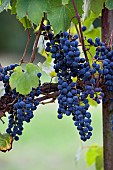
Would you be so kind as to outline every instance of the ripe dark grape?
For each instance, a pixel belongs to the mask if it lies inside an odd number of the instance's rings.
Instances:
[[[5,95],[9,95],[12,103],[7,111],[9,115],[8,117],[9,123],[8,122],[8,127],[6,130],[7,134],[8,133],[17,141],[19,140],[19,136],[22,135],[23,127],[23,123],[25,122],[29,123],[34,116],[33,111],[36,110],[39,103],[38,99],[35,97],[38,97],[41,93],[40,89],[41,81],[40,82],[41,73],[38,73],[37,75],[39,79],[39,88],[38,86],[35,90],[34,87],[31,92],[27,95],[25,96],[20,94],[16,92],[16,89],[12,90],[11,89],[9,84],[9,80],[11,75],[13,72],[14,68],[18,66],[18,64],[12,64],[3,68],[0,65],[0,77],[1,77],[0,81],[3,81],[5,90]]]
[[[64,115],[68,116],[72,116],[72,119],[79,133],[81,140],[85,141],[89,139],[92,135],[92,131],[93,129],[91,125],[92,121],[91,118],[91,114],[88,109],[90,108],[89,100],[94,100],[98,104],[102,102],[106,101],[106,96],[104,96],[104,92],[105,88],[108,92],[108,95],[110,102],[113,102],[113,97],[112,93],[113,89],[113,53],[112,46],[108,44],[102,42],[98,37],[94,40],[90,38],[87,39],[87,43],[88,47],[92,46],[95,50],[95,54],[92,58],[89,63],[88,59],[84,57],[79,47],[81,44],[78,39],[78,35],[76,34],[72,36],[67,31],[58,33],[57,35],[54,35],[53,31],[50,25],[43,25],[42,29],[42,33],[44,37],[47,41],[45,49],[47,53],[51,52],[51,57],[53,58],[54,68],[55,72],[57,73],[59,94],[58,99],[58,116],[57,114],[58,119],[62,119]],[[40,89],[41,81],[40,82],[41,73],[38,73],[37,75],[39,79],[39,86],[35,89],[33,88],[29,95],[24,96],[17,93],[15,89],[12,91],[9,85],[9,80],[12,73],[14,69],[19,64],[13,64],[3,68],[0,64],[0,81],[3,81],[5,90],[5,95],[10,96],[12,102],[15,101],[8,111],[9,115],[8,117],[9,121],[8,127],[6,130],[6,132],[12,135],[15,140],[19,140],[19,136],[23,134],[23,126],[24,122],[29,123],[34,116],[33,112],[39,104],[39,102],[37,98],[41,93]],[[81,29],[85,32],[86,28],[84,25]],[[86,54],[88,49],[86,45]],[[84,37],[84,42],[86,40]]]
[[[80,56],[80,52],[78,46],[78,41],[74,37],[78,38],[77,35],[72,37],[71,35],[71,38],[68,32],[63,32],[65,33],[59,34],[59,41],[54,36],[54,44],[50,42],[53,40],[50,40],[49,49],[49,50],[52,54],[52,58],[54,58],[54,67],[56,74],[57,72],[58,80],[58,88],[60,93],[58,99],[59,106],[58,111],[58,118],[61,119],[63,118],[63,114],[70,116],[70,115],[74,117],[74,123],[78,130],[82,140],[85,141],[91,137],[92,135],[91,130],[92,132],[91,123],[91,114],[87,111],[89,107],[88,100],[87,98],[90,93],[91,90],[95,92],[92,93],[93,96],[96,92],[94,90],[94,81],[92,80],[93,83],[90,82],[91,78],[92,74],[93,75],[88,64],[85,59]],[[85,86],[88,88],[83,87],[83,89],[80,89],[77,82],[73,82],[72,78],[76,77],[76,76],[85,83],[87,80],[90,86]],[[48,44],[47,42],[47,46],[48,48]],[[46,50],[48,51],[47,47]]]
[[[87,29],[86,26],[83,26],[82,29],[82,31],[85,31]]]
[[[79,49],[79,43],[77,34],[73,36],[66,32],[60,32],[60,33],[52,37],[52,39],[48,38],[49,41],[46,46],[46,51],[51,53],[51,55],[54,60],[54,68],[58,78],[58,87],[59,91],[58,102],[59,106],[58,111],[58,119],[62,119],[64,114],[68,116],[72,115],[72,120],[74,121],[74,125],[77,126],[77,130],[78,130],[82,140],[85,141],[91,137],[93,128],[91,126],[91,115],[88,111],[89,107],[89,100],[90,98],[100,105],[101,100],[105,101],[104,91],[105,87],[109,92],[110,100],[111,100],[113,96],[111,92],[113,91],[113,51],[111,46],[107,45],[101,41],[98,37],[93,40],[90,38],[86,39],[89,44],[89,47],[92,46],[95,48],[95,54],[93,58],[91,63],[85,58],[81,56],[81,52]],[[86,26],[82,26],[82,31],[86,30]],[[75,77],[77,81],[73,82],[73,80]]]
[[[35,96],[39,96],[41,92],[37,94],[37,91],[40,91],[39,88],[38,86],[37,89],[32,89],[32,92],[28,95],[27,96],[19,95],[17,98],[17,93],[15,91],[15,98],[16,98],[18,99],[17,100],[13,106],[12,113],[8,113],[14,116],[13,117],[11,120],[9,118],[9,125],[8,125],[9,127],[7,131],[6,132],[11,134],[14,138],[15,140],[19,140],[19,139],[18,135],[22,135],[22,132],[24,128],[23,127],[23,122],[25,122],[29,123],[34,116],[33,111],[37,109],[37,107],[39,104],[38,100],[36,100]],[[37,77],[41,77],[41,75],[42,74],[38,73]]]

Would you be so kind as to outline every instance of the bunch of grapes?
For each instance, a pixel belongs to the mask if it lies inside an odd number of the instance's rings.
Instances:
[[[71,35],[67,32],[61,32],[55,36],[52,36],[46,44],[46,51],[51,53],[51,55],[54,60],[54,68],[58,78],[58,84],[59,94],[60,92],[58,99],[59,106],[58,111],[58,118],[62,120],[63,114],[64,114],[68,116],[72,115],[72,118],[74,122],[74,125],[77,126],[77,130],[79,130],[79,133],[81,137],[81,140],[85,141],[91,137],[93,128],[91,126],[91,115],[88,111],[89,107],[89,100],[87,99],[91,98],[99,104],[104,96],[104,94],[102,90],[102,84],[104,77],[106,82],[105,83],[108,87],[106,88],[112,88],[108,86],[108,84],[112,85],[108,79],[109,79],[110,70],[108,71],[106,67],[107,64],[104,62],[108,62],[108,58],[106,61],[107,55],[103,63],[103,57],[100,64],[98,60],[98,57],[94,57],[94,59],[91,66],[89,63],[85,58],[81,56],[81,52],[79,48],[79,46],[78,35],[76,34],[73,36]],[[89,42],[91,46],[93,45],[96,49],[96,54],[101,55],[98,51],[99,50],[102,52],[108,49],[108,47],[106,47],[104,43],[100,42],[100,38],[96,38],[94,43],[92,39],[88,39],[88,44]],[[82,31],[86,31],[86,27],[82,27]],[[104,55],[108,54],[106,53],[106,51]],[[76,79],[76,81],[72,80]],[[106,76],[107,73],[107,78]]]
[[[112,46],[102,42],[97,37],[94,41],[90,38],[86,40],[84,37],[84,43],[87,43],[89,47],[92,46],[95,48],[95,54],[92,59],[92,62],[89,63],[88,56],[86,59],[83,55],[79,47],[80,43],[78,39],[79,38],[77,34],[71,35],[67,32],[61,32],[55,36],[50,25],[43,25],[42,29],[42,33],[46,41],[47,41],[45,49],[47,53],[51,53],[54,63],[54,69],[57,74],[58,80],[58,88],[59,92],[58,101],[59,106],[58,109],[58,119],[62,119],[64,115],[68,116],[72,116],[72,119],[79,132],[81,140],[85,141],[91,137],[93,128],[92,129],[91,123],[92,121],[90,112],[88,111],[89,107],[89,99],[94,100],[98,105],[103,99],[103,103],[106,99],[113,100],[113,96],[111,92],[113,91],[113,53]],[[29,123],[34,116],[33,111],[37,109],[39,102],[37,97],[41,94],[40,88],[41,84],[40,78],[42,73],[37,73],[39,85],[36,89],[32,88],[32,90],[29,94],[25,96],[20,94],[16,92],[16,89],[12,90],[9,84],[9,80],[14,70],[14,68],[18,66],[18,64],[12,64],[12,65],[5,67],[0,66],[0,81],[3,81],[5,90],[5,94],[2,98],[3,100],[1,105],[0,103],[0,110],[8,111],[9,117],[9,123],[6,132],[10,134],[15,140],[19,140],[19,135],[22,135],[23,129],[23,122]],[[104,96],[104,90],[107,89],[109,96]],[[9,101],[4,103],[3,108],[2,105],[5,100],[5,95]],[[83,33],[87,28],[83,25],[82,29]],[[85,46],[86,54],[87,54],[86,44]]]
[[[16,89],[12,90],[10,87],[9,82],[10,76],[12,75],[14,68],[18,66],[18,64],[12,64],[12,65],[4,67],[5,68],[0,67],[0,81],[3,81],[5,90],[5,93],[3,97],[6,96],[6,97],[10,96],[10,103],[6,104],[9,106],[7,110],[4,111],[7,111],[9,115],[8,117],[9,123],[8,122],[8,127],[6,130],[6,132],[10,134],[15,140],[19,140],[19,135],[22,135],[23,127],[23,122],[25,122],[29,123],[32,118],[34,117],[33,112],[33,111],[37,109],[37,107],[39,104],[39,102],[37,98],[41,93],[40,89],[41,81],[40,82],[41,73],[38,73],[37,75],[39,79],[38,78],[39,84],[39,88],[38,86],[35,90],[34,87],[31,92],[27,95],[25,96],[20,94],[16,92]],[[7,106],[6,107],[7,109]]]
[[[94,57],[94,61],[96,61],[92,64],[95,69],[97,68],[98,69],[99,77],[100,78],[102,77],[103,82],[101,83],[105,84],[105,88],[106,87],[108,92],[111,92],[113,91],[113,52],[112,45],[109,45],[105,43],[101,42],[99,38],[96,38],[94,43],[92,40],[93,39],[88,39],[88,41],[90,44],[95,46],[96,48],[96,53]],[[102,69],[99,68],[101,67]],[[111,93],[109,94],[112,95]],[[97,64],[98,63],[100,64]]]

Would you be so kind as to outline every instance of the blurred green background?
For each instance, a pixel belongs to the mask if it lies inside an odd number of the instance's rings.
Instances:
[[[65,117],[61,120],[57,120],[57,106],[58,108],[57,102],[52,104],[44,105],[40,105],[34,113],[35,117],[31,121],[29,124],[25,123],[25,128],[23,134],[18,142],[14,142],[13,148],[10,152],[4,153],[0,153],[0,170],[26,170],[24,169],[31,170],[65,170],[95,170],[95,166],[88,167],[86,163],[85,156],[87,150],[90,145],[95,144],[102,145],[102,113],[101,104],[97,107],[90,107],[90,111],[92,114],[92,125],[94,129],[92,138],[88,141],[84,143],[79,139],[78,132],[73,124],[71,117]],[[15,18],[15,16],[12,16],[8,13],[5,12],[0,15],[0,63],[6,65],[12,63],[18,62],[22,55],[25,45],[27,39],[27,35],[23,28]],[[6,123],[4,125],[0,121],[0,132],[4,133],[7,126],[7,118],[3,118]],[[28,52],[27,59],[31,53],[34,37],[32,35],[31,43]],[[36,64],[39,61],[44,61],[44,57],[39,57],[35,59]],[[50,80],[45,74],[42,78],[42,82]]]

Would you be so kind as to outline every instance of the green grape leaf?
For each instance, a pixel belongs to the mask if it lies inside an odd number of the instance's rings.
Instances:
[[[62,0],[62,3],[63,5],[68,4],[69,0]]]
[[[15,72],[15,74],[14,72],[10,78],[10,83],[11,89],[15,89],[17,86],[18,82],[20,78],[23,74],[21,71],[21,73],[19,72]]]
[[[93,29],[87,32],[84,32],[84,36],[86,37],[86,41],[89,37],[92,38],[93,42],[94,41],[96,37],[101,37],[101,28],[95,28],[97,29]],[[94,57],[95,53],[95,49],[92,45],[89,49],[90,53],[87,52],[88,56],[88,58],[91,65],[93,60],[91,59]],[[87,42],[86,43],[87,45]]]
[[[27,15],[28,5],[29,5],[29,1],[22,0],[18,0],[16,4],[16,9],[18,18],[21,19]]]
[[[103,170],[103,147],[98,147],[97,151],[98,153],[98,157],[97,155],[96,160],[95,167],[96,165],[96,170]]]
[[[34,88],[38,87],[38,77],[37,76],[33,74],[23,73],[17,82],[18,82],[16,87],[16,91],[20,93],[21,94],[25,95],[29,94],[32,90],[32,88]]]
[[[23,67],[19,66],[14,69],[14,73],[12,74],[9,81],[10,83],[11,89],[12,89],[16,88],[17,84],[18,81],[20,77],[23,73],[22,72],[22,68]]]
[[[66,31],[69,27],[70,26],[70,22],[75,15],[75,13],[73,5],[71,1],[72,0],[69,0],[69,3],[64,5],[63,3],[62,5],[62,0],[58,0],[57,2],[54,0],[51,1],[49,0],[49,6],[50,10],[48,12],[48,18],[52,26],[55,33],[55,34],[61,31],[62,29],[62,31]],[[82,15],[83,11],[82,9],[83,1],[79,0],[79,1],[76,0],[75,2],[80,15]],[[76,18],[75,20],[72,21],[76,24],[78,23],[77,19]]]
[[[22,67],[21,66],[17,66],[16,68],[15,66],[14,72],[22,72]]]
[[[13,0],[11,8],[11,14],[16,14],[16,6],[17,0]]]
[[[96,157],[96,162],[95,167],[96,165],[96,170],[102,170],[103,166],[103,159],[102,155],[100,155]]]
[[[88,150],[86,154],[86,161],[88,165],[89,166],[90,166],[95,163],[96,169],[97,170],[102,170],[103,166],[103,147],[96,145],[91,145]]]
[[[90,14],[90,0],[84,0],[83,9],[84,12],[83,16],[83,20],[85,20]]]
[[[90,0],[90,10],[92,10],[97,16],[101,13],[104,6],[104,4],[105,0]],[[113,2],[112,3],[113,5]]]
[[[26,73],[27,71],[30,75],[31,71],[32,73],[38,75],[36,74],[40,71],[39,70],[38,66],[31,63],[30,63],[26,65]]]
[[[47,11],[48,4],[46,0],[31,0],[31,1],[28,7],[28,17],[31,21],[37,25],[39,24],[41,20],[44,15],[44,12],[48,12]]]
[[[89,17],[87,17],[83,22],[83,26],[84,24],[87,28],[87,30],[83,33],[86,33],[90,31],[91,27],[91,26],[93,23],[93,22],[97,17],[91,10],[90,13]]]
[[[98,146],[97,151],[99,156],[103,156],[103,147],[102,146]]]
[[[30,0],[26,2],[25,0],[18,0],[16,6],[17,15],[20,21],[23,17],[27,16],[28,19],[33,23],[37,25],[41,22],[42,16],[43,18],[44,13],[45,13],[49,14],[47,16],[53,28],[55,33],[57,33],[62,30],[62,31],[66,31],[69,28],[71,19],[75,16],[75,13],[73,5],[71,1],[72,0],[67,1],[65,0],[65,2],[61,0],[47,0],[49,1],[43,0]],[[82,8],[83,2],[82,0],[75,0],[76,5],[79,13],[80,15],[81,16],[83,12]],[[75,24],[78,23],[77,19],[73,20],[73,21]],[[68,1],[68,5],[67,3]]]
[[[28,17],[23,17],[25,18],[20,19],[20,21],[25,29],[30,28],[32,27],[30,26],[32,26],[30,21],[28,21],[30,20],[26,18]]]
[[[17,3],[16,7],[17,13],[18,18],[21,19],[26,16],[27,16],[30,21],[31,19],[31,22],[36,24],[37,25],[39,24],[44,14],[45,11],[46,13],[48,4],[46,0],[40,0],[42,1],[38,0],[31,0],[27,1],[23,0],[19,0],[18,2],[17,0]]]
[[[89,105],[91,106],[95,106],[96,107],[98,105],[97,102],[92,99],[93,98],[88,97]]]
[[[98,152],[97,151],[98,145],[94,145],[90,146],[90,147],[87,152],[86,155],[86,161],[89,167],[90,166],[94,163],[95,163],[96,157],[98,156]]]
[[[17,88],[16,89],[16,91],[20,93],[21,94],[25,95],[29,94],[32,90],[32,88],[37,88],[38,86],[38,79],[37,74],[39,71],[38,66],[35,65],[31,63],[30,63],[26,65],[26,68],[24,72],[22,71],[22,67],[20,66],[16,67],[13,74],[11,76],[9,81],[10,83],[11,89]]]
[[[50,76],[50,74],[53,70],[53,65],[52,67],[51,63],[45,62],[43,64],[39,62],[38,65],[40,67],[41,71],[45,72],[46,75]]]
[[[98,0],[100,1],[96,0],[84,0],[83,11],[84,9],[83,19],[87,19],[85,18],[89,17],[91,10],[96,16],[100,16],[99,15],[102,11],[105,0]]]
[[[2,134],[0,132],[0,151],[4,152],[8,151],[12,149],[12,145],[13,139],[10,135],[6,133]]]
[[[78,2],[78,0],[74,0],[76,4],[77,9],[80,16],[81,17],[82,17],[83,11],[83,0],[79,0]],[[72,0],[69,0],[69,1],[68,5],[69,3],[68,8],[70,8],[72,10],[72,7],[74,9],[72,2]],[[74,23],[77,24],[78,22],[77,18]],[[75,13],[75,12],[76,11],[71,11],[74,12],[74,16],[76,16]],[[72,17],[73,17],[73,16],[72,15]],[[72,19],[72,18],[71,17],[71,19]]]
[[[11,0],[3,0],[2,2],[1,0],[0,9],[0,14],[3,10],[7,9]]]
[[[105,4],[108,9],[111,10],[113,9],[113,1],[111,0],[106,0]]]

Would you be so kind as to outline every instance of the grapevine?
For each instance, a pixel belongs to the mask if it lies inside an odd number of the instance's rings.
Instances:
[[[66,32],[61,32],[55,36],[50,25],[45,26],[43,25],[42,33],[45,38],[43,39],[50,40],[46,44],[46,49],[47,53],[51,52],[51,56],[54,60],[54,68],[58,78],[58,91],[59,89],[58,98],[59,107],[58,110],[58,119],[62,119],[64,114],[68,116],[72,115],[72,119],[79,132],[81,140],[85,141],[91,137],[93,129],[91,125],[92,120],[91,119],[91,114],[88,110],[90,105],[89,104],[89,98],[91,98],[99,104],[103,100],[107,100],[104,96],[104,89],[106,88],[110,93],[113,89],[113,85],[112,74],[113,70],[112,53],[112,48],[108,45],[100,41],[97,37],[94,42],[91,38],[87,39],[88,44],[95,47],[95,55],[92,62],[92,66],[84,57],[81,57],[81,52],[78,45],[79,45],[78,37],[77,33],[73,36]],[[18,135],[22,135],[23,127],[23,122],[25,121],[29,123],[31,118],[33,118],[33,111],[36,110],[39,103],[38,97],[41,93],[40,86],[41,88],[41,80],[40,82],[41,73],[37,74],[39,83],[38,81],[39,86],[36,88],[32,88],[32,91],[27,95],[23,95],[16,92],[16,89],[11,89],[9,82],[10,77],[13,73],[15,67],[18,67],[18,64],[14,64],[3,68],[0,66],[1,77],[0,81],[3,81],[5,89],[5,93],[4,97],[8,95],[11,97],[10,102],[13,104],[8,104],[8,108],[4,111],[8,111],[9,117],[8,115],[9,123],[6,132],[10,134],[15,140],[19,139]],[[82,29],[83,33],[87,28],[83,25]],[[109,92],[109,99],[112,100],[112,96]],[[73,81],[74,78],[77,78],[76,82]]]
[[[113,147],[109,138],[109,133],[112,138],[111,132],[113,129],[113,111],[112,107],[113,97],[112,90],[113,92],[113,45],[112,41],[113,37],[113,29],[110,22],[108,21],[110,10],[113,9],[113,5],[110,0],[100,1],[89,1],[91,2],[82,1],[70,0],[66,2],[62,1],[48,1],[45,3],[42,1],[33,2],[33,1],[26,2],[21,0],[12,1],[8,0],[3,2],[1,0],[0,11],[1,12],[5,10],[10,10],[12,14],[15,14],[18,19],[24,26],[28,35],[27,41],[23,55],[18,63],[14,63],[4,67],[0,62],[0,83],[3,84],[4,92],[0,98],[0,117],[1,123],[4,123],[4,117],[8,117],[8,124],[4,134],[0,133],[0,137],[9,143],[8,147],[4,148],[3,145],[0,145],[0,150],[4,152],[11,149],[13,141],[18,141],[23,133],[24,131],[24,126],[25,122],[30,123],[34,115],[34,111],[37,110],[39,105],[53,103],[57,100],[58,101],[57,118],[61,120],[64,116],[71,117],[72,121],[80,136],[80,139],[85,142],[93,136],[92,115],[89,111],[90,105],[90,101],[94,101],[97,105],[102,103],[103,109],[103,131],[105,134],[103,138],[104,140],[104,162],[106,170],[112,170],[111,163],[107,163],[106,155],[110,155],[110,162],[113,158],[111,151]],[[52,71],[50,74],[52,80],[42,83],[41,79],[43,75],[39,68],[39,65],[33,64],[39,47],[43,48],[41,53],[45,55],[46,60],[51,59]],[[102,39],[96,35],[94,38],[86,36],[88,32],[92,31],[93,23],[100,15],[102,13]],[[35,38],[29,61],[25,59],[27,51],[29,47],[31,34],[30,29],[34,30]],[[89,15],[92,16],[90,21],[88,19]],[[95,8],[95,4],[99,6],[96,10]],[[36,9],[40,7],[40,12]],[[87,26],[87,21],[91,23]],[[73,26],[74,31],[70,31]],[[53,81],[53,77],[56,77],[55,81]],[[109,152],[105,155],[106,150]],[[86,25],[84,24],[86,19]],[[111,143],[111,150],[110,146]]]

